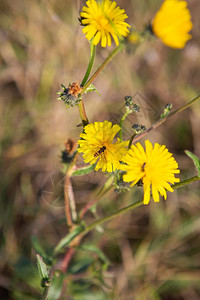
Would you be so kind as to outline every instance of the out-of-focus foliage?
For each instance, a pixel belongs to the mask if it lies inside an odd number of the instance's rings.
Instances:
[[[66,138],[78,138],[81,128],[77,127],[80,121],[77,109],[66,109],[62,102],[56,100],[56,93],[60,88],[60,83],[80,82],[83,78],[89,55],[89,45],[82,32],[77,19],[82,1],[39,1],[2,0],[0,4],[0,141],[0,166],[1,170],[0,201],[1,250],[0,257],[0,298],[6,300],[39,299],[42,289],[33,244],[38,242],[32,236],[37,236],[41,255],[50,259],[43,262],[50,266],[53,249],[62,237],[67,234],[63,197],[63,175],[61,171],[61,151]],[[87,235],[73,259],[66,275],[55,274],[53,284],[49,292],[49,299],[101,300],[108,299],[123,300],[136,299],[168,299],[172,300],[187,299],[197,300],[200,296],[200,201],[199,182],[168,195],[167,201],[140,208],[108,223]],[[124,110],[123,97],[131,94],[141,108],[136,121],[130,114],[125,123],[125,134],[127,138],[132,134],[132,124],[140,122],[147,127],[159,117],[166,103],[172,103],[174,108],[179,106],[199,93],[200,63],[199,14],[200,8],[199,0],[190,0],[188,3],[194,22],[193,38],[183,51],[169,49],[156,40],[144,43],[132,57],[131,51],[120,53],[94,83],[100,94],[88,93],[86,97],[86,108],[90,122],[107,120],[118,123]],[[191,160],[185,155],[184,150],[188,149],[200,158],[200,103],[196,104],[149,135],[150,140],[165,144],[175,156],[181,170],[181,178],[194,175],[196,171]],[[129,193],[115,194],[112,189],[85,218],[88,223],[94,220],[94,216],[100,217],[131,203],[135,199],[142,199],[142,193],[134,190]],[[103,174],[95,173],[74,177],[72,184],[78,209],[82,208],[83,204],[94,198],[99,187],[106,178]],[[134,23],[140,30],[154,15],[162,1],[121,1],[117,3],[128,12],[130,25]],[[102,62],[110,50],[98,48],[96,64]],[[78,165],[82,166],[82,160],[78,159]]]

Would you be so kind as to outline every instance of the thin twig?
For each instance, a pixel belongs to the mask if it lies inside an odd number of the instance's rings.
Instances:
[[[75,253],[75,248],[71,247],[71,249],[70,247],[65,255],[61,265],[60,270],[64,273],[66,273],[70,260],[71,260]]]
[[[77,219],[77,216],[75,202],[72,185],[71,186],[71,181],[70,176],[67,171],[66,173],[64,185],[64,190],[65,208],[65,212],[66,216],[67,224],[70,230],[72,228]]]
[[[156,122],[149,128],[144,132],[138,135],[133,139],[133,143],[134,143],[144,137],[151,131],[157,128],[158,127],[171,117],[177,114],[191,106],[191,104],[192,104],[200,99],[200,95],[197,96],[185,104],[177,109],[169,113],[168,115]]]
[[[90,78],[86,84],[84,86],[81,92],[81,94],[83,94],[87,88],[95,79],[99,74],[112,59],[123,47],[123,44],[121,44],[113,50],[105,60],[98,68],[95,72]]]
[[[109,177],[107,181],[106,181],[104,185],[99,191],[93,199],[87,203],[86,204],[81,210],[79,214],[79,218],[82,220],[84,216],[91,207],[96,203],[97,203],[100,198],[113,187],[113,183],[114,177]]]

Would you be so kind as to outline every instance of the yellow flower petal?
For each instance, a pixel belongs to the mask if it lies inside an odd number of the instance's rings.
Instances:
[[[78,141],[79,145],[78,152],[83,153],[83,158],[86,163],[92,164],[97,163],[95,169],[96,170],[102,169],[102,171],[113,172],[121,167],[120,161],[127,151],[126,147],[128,146],[128,142],[122,142],[118,139],[114,144],[113,142],[115,135],[119,132],[120,128],[119,125],[114,125],[108,121],[102,122],[96,122],[92,124],[88,124],[84,129],[84,133],[81,133],[80,136],[82,139]]]
[[[80,11],[81,22],[84,27],[83,32],[88,40],[92,40],[93,44],[96,45],[101,41],[101,47],[111,46],[111,36],[112,36],[117,46],[119,43],[119,38],[126,37],[129,32],[128,28],[130,25],[124,21],[128,18],[124,10],[117,6],[117,4],[115,1],[105,0],[100,1],[92,0],[88,0],[86,3],[87,6],[83,6],[81,13]]]
[[[162,5],[160,9],[156,15],[152,23],[152,30],[155,35],[161,39],[163,43],[170,47],[175,48],[179,48],[179,49],[183,48],[188,40],[191,39],[191,35],[189,33],[193,26],[190,13],[187,7],[187,1],[171,0],[165,0]]]
[[[174,191],[170,185],[180,181],[180,178],[175,178],[174,174],[179,173],[178,165],[172,155],[164,145],[160,145],[157,143],[153,146],[150,141],[146,140],[145,143],[146,149],[144,149],[140,143],[131,146],[131,147],[126,154],[121,160],[126,164],[121,164],[121,170],[126,171],[126,174],[123,175],[123,180],[126,182],[132,182],[131,186],[135,185],[141,179],[143,183],[144,193],[144,204],[148,204],[150,200],[151,192],[152,190],[152,196],[155,202],[159,202],[159,194],[166,199],[166,190],[172,192]]]

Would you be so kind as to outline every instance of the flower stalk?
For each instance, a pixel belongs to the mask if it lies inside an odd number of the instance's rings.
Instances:
[[[200,95],[197,96],[185,104],[173,111],[169,112],[170,113],[163,118],[162,118],[156,122],[144,132],[143,132],[139,134],[134,138],[132,142],[134,143],[138,141],[142,138],[146,136],[147,134],[161,125],[171,117],[177,114],[191,106],[194,103],[199,100],[200,100]]]
[[[87,81],[91,72],[94,62],[95,57],[96,47],[91,41],[90,43],[90,58],[87,69],[85,73],[84,77],[81,83],[81,87],[83,87]]]
[[[82,227],[82,229],[76,230],[78,231],[74,234],[72,239],[70,239],[71,242],[76,238],[80,236],[82,237],[92,230],[97,226],[109,221],[131,210],[139,207],[144,204],[142,200],[139,201],[135,202],[125,207],[120,209],[117,211],[102,218],[97,220],[85,227]],[[190,178],[189,178],[173,185],[171,187],[174,189],[187,185],[196,181],[200,180],[200,176],[195,176]],[[55,248],[58,248],[56,252],[54,253],[58,254],[62,249],[65,246],[63,242],[63,245],[59,247],[58,246]],[[63,240],[67,238],[65,237],[64,237]]]
[[[123,46],[123,43],[119,43],[121,44],[113,50],[108,56],[105,60],[98,68],[93,74],[88,81],[84,86],[81,92],[81,96],[84,93],[87,88],[96,78],[106,66],[115,56],[118,52],[122,50]]]
[[[189,184],[200,180],[200,176],[194,176],[192,177],[191,177],[187,179],[186,179],[174,184],[173,186],[172,184],[172,188],[175,189],[185,186]]]
[[[127,108],[126,111],[122,117],[119,124],[120,128],[119,135],[120,140],[122,143],[123,137],[122,130],[124,121],[129,114],[133,112]]]

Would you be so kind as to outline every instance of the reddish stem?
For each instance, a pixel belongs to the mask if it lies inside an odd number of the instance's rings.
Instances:
[[[75,253],[75,248],[71,248],[73,247],[69,248],[69,249],[65,255],[64,259],[63,260],[60,268],[63,273],[66,273],[69,263],[74,255]]]

